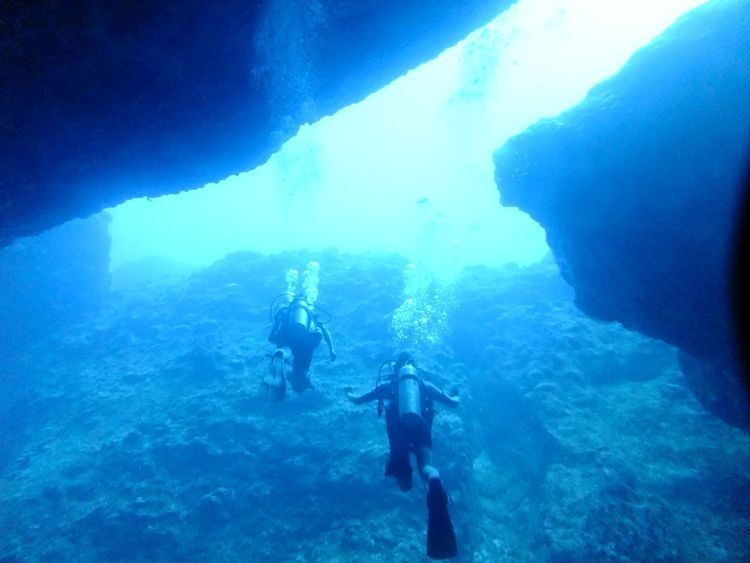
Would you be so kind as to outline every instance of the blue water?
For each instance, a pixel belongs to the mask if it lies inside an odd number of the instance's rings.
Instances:
[[[377,416],[375,404],[354,407],[344,396],[346,386],[362,392],[374,386],[379,366],[400,350],[393,327],[393,312],[404,302],[404,258],[394,255],[349,255],[330,252],[316,254],[290,253],[269,257],[239,252],[190,277],[138,285],[112,293],[100,313],[36,338],[33,344],[3,356],[3,372],[14,381],[2,400],[2,491],[0,553],[8,560],[414,561],[424,559],[426,523],[425,491],[419,483],[405,494],[383,475],[388,448],[383,419]],[[678,368],[673,348],[611,324],[597,323],[579,313],[553,262],[548,260],[531,268],[468,269],[454,286],[431,289],[444,295],[445,327],[435,327],[440,341],[423,341],[417,357],[440,387],[458,386],[462,402],[457,410],[438,409],[433,431],[434,459],[449,493],[461,561],[542,560],[739,560],[748,554],[750,436],[708,415],[691,395]],[[289,267],[302,268],[312,257],[320,262],[319,304],[333,315],[329,325],[339,357],[330,363],[322,345],[313,360],[313,389],[272,404],[261,395],[261,382],[268,369],[268,301],[285,289],[284,274]]]

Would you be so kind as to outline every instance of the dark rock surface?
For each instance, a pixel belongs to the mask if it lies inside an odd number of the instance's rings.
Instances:
[[[183,2],[178,6],[159,3],[113,1],[64,3],[42,0],[32,2],[9,0],[0,5],[0,151],[0,248],[18,236],[34,234],[73,218],[85,216],[133,197],[163,194],[201,186],[259,165],[305,122],[310,122],[357,101],[434,56],[498,14],[512,0],[402,1],[273,0],[266,2]]]
[[[750,155],[746,162],[744,200],[742,206],[734,251],[734,269],[732,278],[733,313],[737,344],[740,354],[740,360],[744,369],[745,385],[750,387]]]
[[[623,561],[708,559],[729,561],[742,558],[750,546],[734,543],[725,526],[750,509],[744,491],[747,473],[733,464],[750,458],[749,437],[711,416],[694,400],[678,365],[673,347],[628,331],[618,324],[594,322],[575,308],[568,289],[549,263],[500,273],[478,269],[467,274],[456,294],[461,296],[450,325],[455,329],[451,343],[457,358],[466,364],[470,381],[475,507],[475,560]],[[712,539],[698,539],[694,530],[706,525]],[[705,520],[694,520],[701,511]]]
[[[92,560],[413,561],[423,559],[426,513],[422,486],[405,495],[383,476],[388,441],[374,405],[355,407],[342,396],[344,386],[365,390],[374,384],[377,367],[394,352],[389,331],[390,314],[401,302],[403,259],[393,256],[350,256],[327,252],[312,257],[294,253],[271,257],[236,254],[180,283],[146,285],[115,293],[99,318],[38,343],[34,349],[0,359],[0,367],[25,371],[30,392],[15,407],[30,420],[0,477],[0,558],[27,560]],[[453,291],[452,331],[442,355],[420,358],[441,385],[459,384],[463,404],[456,410],[438,409],[434,431],[435,460],[448,487],[462,561],[617,560],[741,560],[750,554],[745,528],[750,524],[750,437],[707,414],[687,391],[672,348],[612,324],[594,322],[576,309],[554,266],[549,262],[530,269],[469,270]],[[302,266],[310,257],[321,261],[320,306],[330,310],[339,359],[330,364],[320,350],[313,361],[315,390],[272,405],[261,399],[258,386],[267,368],[267,304],[282,288],[285,268]]]
[[[684,16],[653,43],[637,52],[618,75],[594,88],[582,104],[552,120],[543,121],[509,142],[495,154],[496,178],[505,205],[516,206],[526,211],[545,228],[548,241],[565,279],[574,287],[576,305],[597,319],[616,320],[631,329],[668,342],[714,367],[690,379],[698,397],[716,396],[717,412],[736,425],[749,426],[747,401],[740,384],[724,385],[709,374],[722,371],[738,381],[730,295],[733,246],[750,137],[750,5],[741,1],[712,2]]]

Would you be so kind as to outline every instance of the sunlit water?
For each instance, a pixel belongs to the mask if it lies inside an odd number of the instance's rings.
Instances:
[[[637,1],[529,0],[520,2],[452,48],[360,102],[314,124],[304,126],[263,166],[201,189],[155,199],[132,200],[112,210],[112,268],[147,255],[159,255],[194,266],[207,265],[231,251],[243,249],[269,253],[285,250],[335,248],[346,251],[386,250],[403,254],[434,272],[451,275],[467,264],[533,263],[547,252],[543,230],[520,210],[500,207],[498,189],[493,179],[492,151],[542,117],[553,116],[581,101],[591,87],[619,69],[636,49],[650,41],[684,11],[701,4],[702,0]]]

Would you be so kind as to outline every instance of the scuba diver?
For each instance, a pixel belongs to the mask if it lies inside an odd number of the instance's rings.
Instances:
[[[336,355],[330,333],[316,315],[311,304],[303,297],[292,297],[289,302],[287,294],[282,294],[273,301],[271,308],[272,328],[268,340],[278,347],[271,358],[270,374],[264,379],[264,386],[268,395],[275,400],[283,400],[286,388],[286,380],[290,382],[294,391],[300,393],[313,386],[308,375],[314,351],[323,338],[329,348],[329,360],[335,361]],[[287,303],[279,302],[279,297],[287,297]]]
[[[362,404],[378,399],[378,414],[382,414],[385,401],[386,427],[390,449],[389,457],[385,470],[386,476],[394,476],[401,491],[409,491],[412,486],[412,469],[409,457],[410,453],[415,454],[421,478],[428,484],[427,502],[428,510],[427,553],[431,559],[449,559],[457,554],[456,538],[448,512],[448,498],[441,482],[439,472],[432,464],[432,440],[431,433],[434,414],[434,400],[454,408],[459,405],[459,397],[449,395],[422,377],[424,371],[417,367],[411,355],[403,351],[395,361],[383,363],[375,388],[361,395],[354,395],[350,387],[345,389],[347,398],[354,404]],[[380,383],[384,367],[391,368],[386,382]]]

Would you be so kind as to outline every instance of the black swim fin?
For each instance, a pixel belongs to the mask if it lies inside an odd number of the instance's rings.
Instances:
[[[440,479],[430,479],[427,497],[428,515],[427,544],[427,554],[429,558],[439,560],[453,558],[457,553],[457,545],[453,526],[448,513],[448,502],[447,495],[442,486]]]

